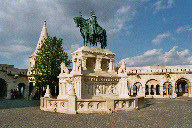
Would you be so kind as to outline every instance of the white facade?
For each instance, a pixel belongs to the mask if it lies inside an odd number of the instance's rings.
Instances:
[[[151,98],[174,98],[178,96],[187,96],[192,97],[192,84],[191,86],[192,80],[192,65],[179,65],[177,66],[155,66],[135,67],[126,67],[126,72],[131,94],[135,93],[135,95],[142,95],[146,97]],[[139,91],[139,89],[142,89],[142,94]],[[134,85],[135,87],[137,89],[134,89]]]

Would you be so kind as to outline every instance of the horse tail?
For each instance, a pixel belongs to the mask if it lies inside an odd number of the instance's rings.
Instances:
[[[103,42],[104,46],[104,49],[107,45],[107,39],[106,30],[104,28],[104,35],[103,33],[104,38]]]

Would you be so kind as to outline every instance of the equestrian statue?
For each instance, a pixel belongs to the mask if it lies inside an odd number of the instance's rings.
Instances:
[[[81,14],[79,17],[75,17],[73,18],[75,23],[76,23],[76,27],[79,27],[80,29],[81,34],[83,38],[84,47],[85,45],[86,47],[88,42],[89,44],[94,46],[95,44],[97,47],[97,43],[98,41],[101,45],[101,48],[104,49],[106,48],[107,44],[107,39],[106,30],[101,27],[97,22],[97,18],[96,15],[95,15],[93,10],[91,10],[91,17],[87,19],[84,19]]]

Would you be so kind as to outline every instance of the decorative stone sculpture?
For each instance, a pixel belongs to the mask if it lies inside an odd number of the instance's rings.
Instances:
[[[119,74],[122,75],[120,74],[125,74],[126,72],[126,62],[123,62],[121,66],[118,71]]]
[[[69,90],[68,93],[69,96],[75,96],[76,95],[75,92],[75,87],[74,89],[73,85],[71,85]]]
[[[49,85],[47,85],[46,93],[45,93],[44,97],[46,98],[50,98],[51,97],[50,88],[49,90]]]
[[[61,73],[64,73],[69,74],[69,71],[65,64],[65,63],[62,62],[61,65]]]

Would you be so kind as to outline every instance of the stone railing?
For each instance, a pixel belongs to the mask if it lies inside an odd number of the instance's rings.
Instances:
[[[40,102],[40,109],[46,111],[56,112],[65,113],[67,112],[68,104],[68,100],[64,100],[58,99],[60,100],[54,99],[53,99],[41,97]]]
[[[126,69],[128,74],[137,73],[135,74],[144,73],[177,73],[188,72],[192,72],[192,66],[190,65],[180,65],[176,66],[154,66],[138,67],[127,67]]]
[[[40,105],[40,109],[46,111],[64,113],[68,114],[85,113],[110,113],[118,111],[129,111],[131,110],[143,108],[145,105],[144,101],[144,97],[138,97],[125,99],[121,98],[115,99],[101,99],[97,100],[93,99],[75,99],[74,102],[66,99],[56,99],[46,98],[42,97],[41,100]],[[73,110],[74,112],[71,111],[71,108],[76,108]]]

